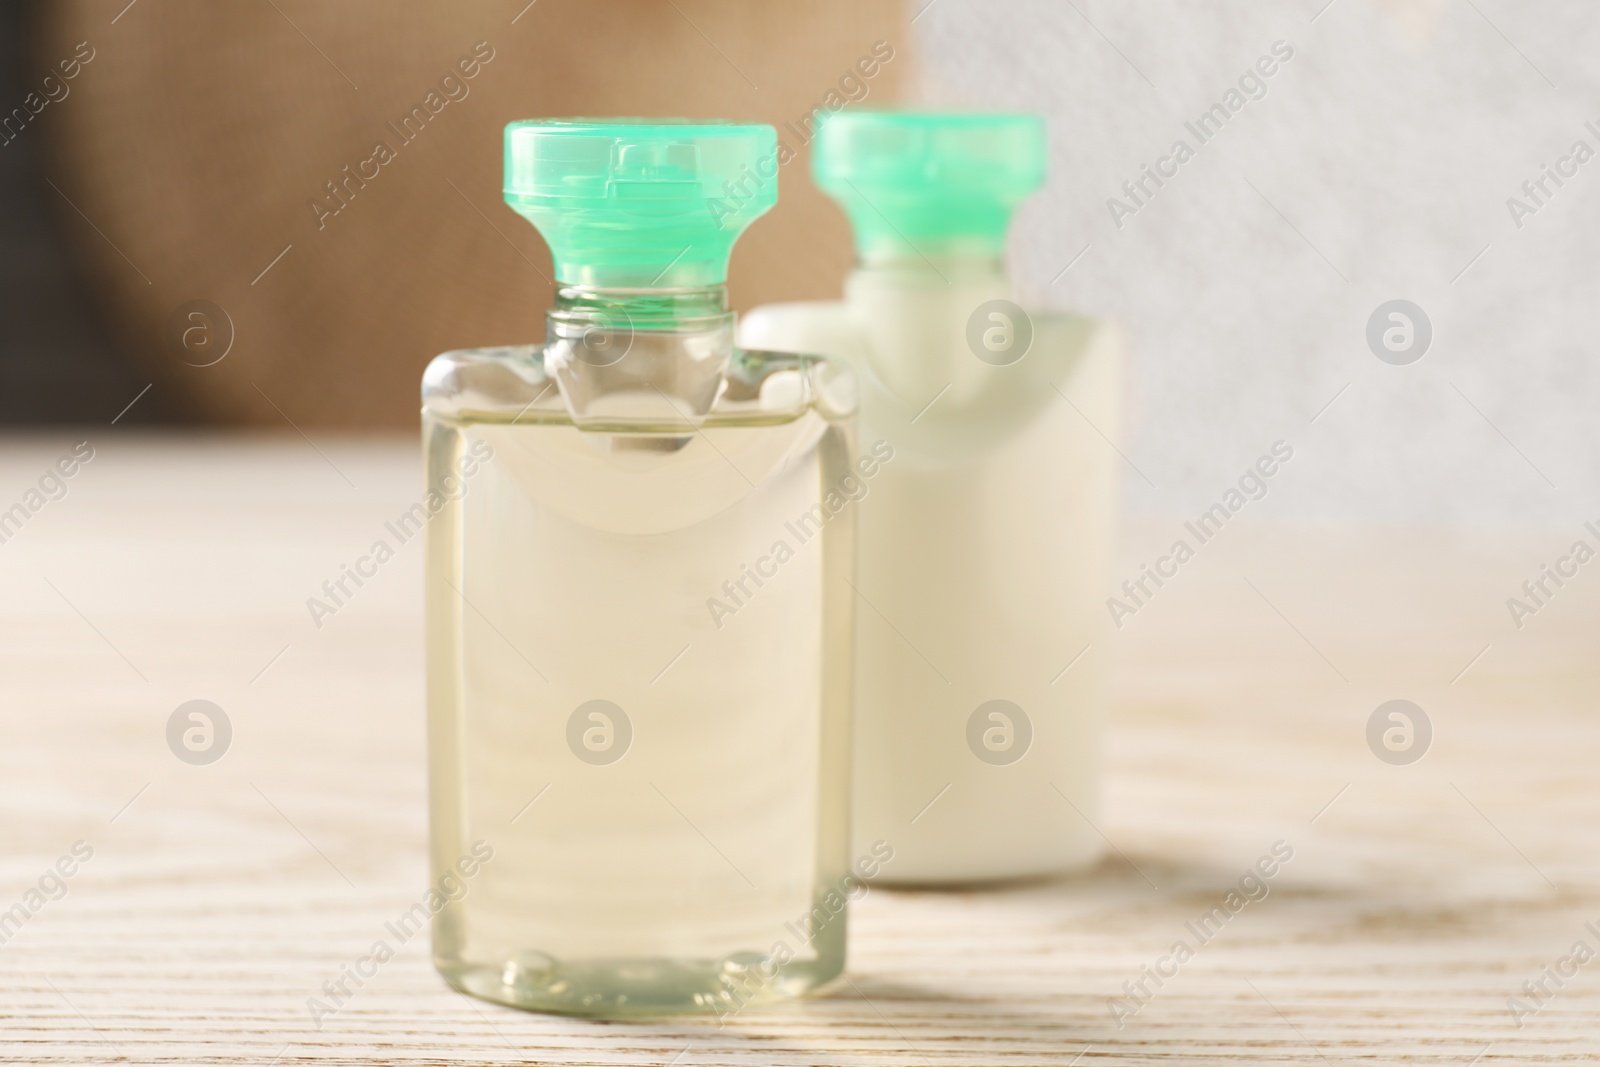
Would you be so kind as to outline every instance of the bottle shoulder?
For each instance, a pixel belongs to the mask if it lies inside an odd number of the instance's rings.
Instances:
[[[758,307],[740,317],[737,335],[740,343],[748,348],[790,351],[819,352],[859,366],[864,334],[850,307],[843,301],[819,301],[769,304]]]
[[[757,306],[740,319],[738,338],[745,347],[823,352],[858,364],[863,357],[893,356],[896,349],[909,349],[922,354],[942,348],[961,351],[971,347],[968,335],[993,323],[992,312],[1011,316],[1037,343],[1035,350],[1069,357],[1088,344],[1122,344],[1126,338],[1118,321],[1071,311],[1029,308],[1002,298],[991,300],[955,293],[912,292],[855,294],[833,301],[787,302]]]
[[[460,349],[443,352],[430,361],[423,374],[421,392],[424,409],[440,414],[477,409],[498,409],[509,405],[532,406],[553,388],[553,378],[547,374],[540,345],[521,345]]]
[[[690,417],[670,399],[675,368],[670,359],[658,359],[638,337],[627,351],[610,362],[586,368],[611,381],[619,394],[633,394],[638,403],[618,407],[629,412],[596,429],[645,432],[679,429],[685,420],[699,426],[769,425],[787,422],[815,413],[832,422],[853,418],[859,402],[856,374],[847,362],[830,356],[745,348],[731,350],[710,411],[702,418]],[[544,345],[515,345],[452,350],[435,356],[421,379],[423,411],[436,418],[458,421],[574,424],[573,412]]]
[[[853,286],[843,301],[765,305],[752,310],[741,325],[741,342],[783,348],[805,346],[822,349],[849,361],[858,371],[864,433],[892,432],[913,454],[969,460],[1024,434],[1066,398],[1086,417],[1101,425],[1115,425],[1126,340],[1120,326],[1111,320],[1058,310],[1030,311],[989,289],[946,287],[937,281],[915,286]]]

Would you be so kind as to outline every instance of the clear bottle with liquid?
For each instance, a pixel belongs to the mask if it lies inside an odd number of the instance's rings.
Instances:
[[[788,527],[853,478],[856,389],[850,369],[829,359],[738,350],[724,285],[729,251],[738,234],[777,199],[770,181],[728,198],[724,185],[776,154],[771,126],[635,121],[529,121],[506,127],[505,197],[550,243],[559,285],[544,344],[447,352],[430,363],[422,388],[428,500],[426,591],[434,964],[453,986],[482,998],[527,1009],[603,1017],[732,1011],[811,990],[842,972],[848,890],[848,791],[854,510],[827,510],[802,542]]]
[[[854,788],[856,841],[892,841],[897,854],[887,880],[917,884],[959,883],[1054,873],[1088,865],[1104,844],[1097,830],[1107,631],[1103,600],[1110,560],[1115,505],[1121,333],[1109,323],[1072,315],[1028,313],[1019,307],[1001,261],[1012,211],[1044,178],[1043,123],[1028,116],[846,112],[824,119],[813,147],[813,178],[848,213],[859,255],[841,301],[773,305],[753,310],[740,323],[742,344],[822,352],[850,361],[860,379],[862,443],[883,441],[894,452],[861,501]]]

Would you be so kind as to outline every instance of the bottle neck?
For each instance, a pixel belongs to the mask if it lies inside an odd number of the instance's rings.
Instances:
[[[944,247],[920,249],[921,254],[897,252],[891,253],[862,251],[858,256],[854,273],[882,282],[901,281],[910,284],[941,284],[957,286],[1006,284],[1007,276],[1002,257],[991,252]]]
[[[726,285],[721,284],[680,288],[630,288],[558,284],[555,303],[546,315],[552,337],[568,338],[598,329],[671,332],[688,334],[732,332],[735,317],[729,309]]]
[[[844,288],[847,299],[861,299],[875,304],[885,302],[899,309],[907,299],[920,304],[932,301],[942,317],[948,308],[959,307],[969,311],[978,304],[991,299],[1014,299],[1014,293],[1001,257],[993,254],[940,254],[941,249],[925,255],[862,255],[846,280]]]
[[[998,255],[928,255],[927,260],[916,256],[864,257],[845,282],[845,300],[853,309],[866,338],[861,361],[872,380],[914,412],[938,393],[944,410],[950,410],[956,401],[967,402],[985,388],[995,369],[976,356],[969,337],[974,316],[992,302],[1016,299]]]
[[[671,288],[630,288],[560,285],[548,315],[544,363],[555,379],[571,415],[580,428],[599,425],[650,424],[678,421],[697,424],[712,408],[733,355],[735,315],[729,310],[725,284]]]

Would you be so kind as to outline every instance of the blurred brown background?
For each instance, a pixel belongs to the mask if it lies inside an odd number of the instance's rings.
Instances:
[[[549,258],[541,239],[500,201],[501,126],[515,118],[577,114],[714,116],[770,122],[798,150],[800,120],[831,101],[893,103],[909,80],[906,14],[897,0],[830,0],[802,5],[744,4],[726,0],[485,0],[446,5],[280,0],[224,4],[198,0],[81,0],[7,5],[0,30],[0,99],[11,115],[0,150],[5,285],[0,351],[0,421],[108,421],[138,394],[122,423],[165,421],[399,429],[415,425],[419,374],[433,354],[449,348],[537,340],[551,292]],[[834,296],[851,255],[844,218],[808,184],[805,153],[782,170],[779,207],[754,227],[734,252],[732,294],[739,308],[776,299]],[[363,182],[346,180],[382,140],[396,156]],[[853,69],[881,40],[895,55],[868,79]],[[428,119],[409,142],[396,130],[416,106]],[[226,315],[188,316],[193,301],[207,301]],[[342,207],[326,183],[341,182]]]

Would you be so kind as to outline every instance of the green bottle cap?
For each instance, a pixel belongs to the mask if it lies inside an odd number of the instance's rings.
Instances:
[[[844,111],[826,116],[820,124],[811,159],[815,183],[842,206],[852,222],[858,254],[864,259],[939,254],[998,256],[1003,252],[1005,235],[1014,207],[1043,183],[1046,161],[1044,124],[1036,115],[894,112]]]
[[[505,126],[504,196],[507,203],[539,230],[550,247],[559,284],[635,288],[697,287],[725,283],[730,249],[744,228],[776,203],[776,133],[770,125],[654,119],[605,120],[522,120]]]

